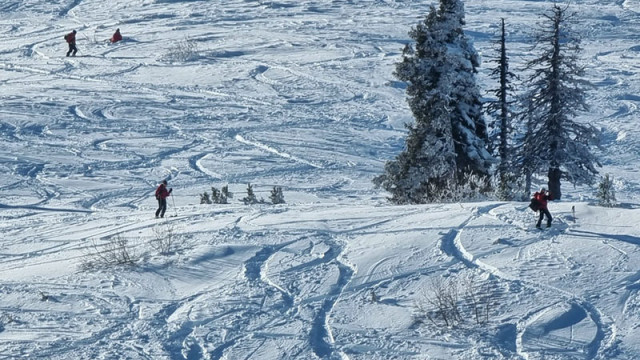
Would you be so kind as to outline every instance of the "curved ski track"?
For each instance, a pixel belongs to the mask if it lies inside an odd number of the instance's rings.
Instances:
[[[441,239],[441,248],[443,252],[463,263],[466,267],[478,269],[506,282],[514,283],[520,287],[549,290],[556,294],[560,294],[566,304],[577,306],[589,316],[597,328],[597,333],[593,340],[586,348],[588,358],[593,359],[611,351],[615,344],[615,327],[612,322],[603,319],[603,314],[592,304],[587,300],[577,296],[562,289],[538,282],[524,280],[506,273],[482,261],[466,250],[461,240],[461,236],[466,226],[474,220],[482,216],[489,216],[495,220],[495,216],[490,215],[492,209],[499,207],[499,204],[491,207],[476,209],[472,215],[456,229],[453,229]],[[546,307],[534,310],[520,319],[516,327],[517,331],[516,338],[516,353],[524,359],[530,359],[529,355],[523,349],[523,336],[527,329],[539,316],[551,307]]]

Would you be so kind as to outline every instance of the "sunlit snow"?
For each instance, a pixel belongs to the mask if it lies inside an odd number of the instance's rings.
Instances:
[[[543,231],[533,229],[536,216],[523,201],[394,206],[385,201],[388,194],[374,188],[371,181],[404,146],[405,124],[412,121],[403,86],[392,74],[411,30],[436,2],[405,0],[180,1],[176,0],[9,0],[0,2],[0,208],[0,359],[533,359],[640,359],[640,205],[638,104],[640,100],[640,1],[572,0],[569,8],[577,12],[588,78],[596,87],[587,94],[592,111],[579,117],[602,130],[601,173],[613,176],[619,205],[613,209],[596,206],[596,188],[563,183],[563,200],[550,204],[554,227]],[[467,34],[484,60],[478,76],[483,92],[497,86],[490,74],[500,17],[506,20],[511,68],[515,73],[534,53],[531,33],[552,1],[467,0]],[[437,283],[458,284],[464,321],[451,328],[427,316]],[[118,240],[125,241],[135,265],[96,266],[97,254]],[[154,188],[165,178],[173,189],[165,219],[155,219]],[[200,204],[200,194],[228,185],[233,195],[228,204]],[[488,310],[479,323],[464,296],[470,288],[483,297]],[[67,58],[63,35],[76,28],[78,56]],[[269,197],[273,187],[282,187],[286,204],[271,205]],[[263,203],[244,205],[249,183]],[[125,40],[112,45],[107,41],[118,27]],[[158,249],[159,240],[172,239],[170,251]],[[546,179],[538,177],[534,186],[545,185]]]

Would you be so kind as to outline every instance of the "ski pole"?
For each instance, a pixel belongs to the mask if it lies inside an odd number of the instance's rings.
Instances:
[[[177,210],[175,204],[175,200],[173,195],[171,195],[172,199],[172,201],[174,209],[175,217],[177,217]]]

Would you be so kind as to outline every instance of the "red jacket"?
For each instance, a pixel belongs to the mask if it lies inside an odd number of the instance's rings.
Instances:
[[[547,205],[549,200],[553,200],[550,194],[546,193],[547,194],[538,192],[534,193],[533,198],[537,200],[540,204],[539,208],[542,209],[547,209]]]
[[[155,195],[158,200],[162,199],[166,199],[170,194],[172,190],[167,190],[166,186],[164,184],[160,184],[156,190]]]
[[[118,29],[113,35],[110,41],[112,42],[110,43],[114,43],[118,41],[122,40],[122,36],[119,31]]]
[[[70,44],[75,44],[76,40],[76,33],[72,32],[71,32],[65,36],[65,40]]]

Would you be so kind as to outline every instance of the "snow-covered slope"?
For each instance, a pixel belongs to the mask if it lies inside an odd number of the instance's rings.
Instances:
[[[550,204],[555,226],[542,232],[532,229],[536,215],[522,203],[497,202],[392,207],[370,181],[403,146],[404,123],[411,121],[402,85],[391,75],[410,30],[427,12],[430,2],[391,0],[341,1],[261,1],[77,0],[61,1],[4,1],[0,7],[0,198],[0,359],[44,358],[49,359],[627,359],[640,358],[640,251],[637,108],[640,1],[572,1],[571,8],[579,13],[589,77],[596,86],[589,96],[592,112],[581,117],[603,129],[602,172],[613,175],[621,207],[610,209],[594,206],[594,188],[563,185],[563,201]],[[485,60],[492,55],[499,18],[506,18],[513,69],[529,58],[531,31],[550,1],[467,0],[467,31]],[[464,321],[453,329],[427,317],[438,284],[456,284],[463,301],[471,290],[488,310],[479,325],[467,300],[460,303]],[[103,266],[98,260],[116,241],[123,241],[136,266]],[[165,219],[155,219],[154,187],[164,178],[174,190]],[[234,196],[227,205],[199,205],[201,193],[228,185]],[[63,34],[77,29],[79,56],[67,59]],[[282,186],[286,205],[267,204],[273,186]],[[248,183],[266,204],[243,205]],[[486,60],[479,78],[485,88],[493,87]],[[125,39],[113,45],[106,42],[119,27]],[[184,44],[196,50],[179,60]]]

